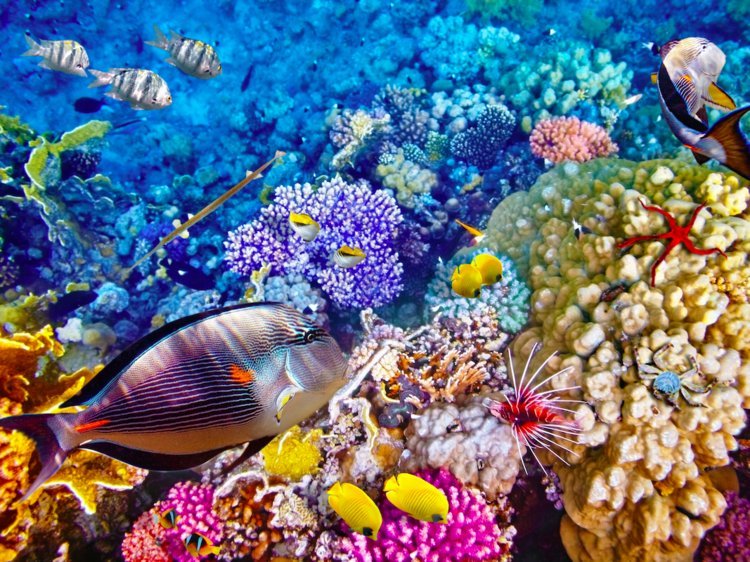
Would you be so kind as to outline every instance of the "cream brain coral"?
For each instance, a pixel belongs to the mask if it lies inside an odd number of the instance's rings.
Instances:
[[[560,475],[566,513],[561,530],[568,554],[576,561],[615,560],[690,560],[703,534],[718,522],[726,503],[704,472],[726,464],[746,421],[743,407],[750,407],[750,307],[748,300],[750,233],[749,192],[734,175],[719,173],[678,160],[635,162],[605,158],[582,165],[566,163],[545,174],[530,191],[512,194],[496,208],[487,229],[486,247],[510,255],[532,288],[531,321],[514,343],[513,352],[521,357],[533,342],[541,339],[545,352],[560,351],[546,373],[571,365],[571,374],[550,381],[556,389],[579,384],[575,418],[584,431],[569,452],[557,450],[569,466],[547,453],[544,457]],[[695,254],[678,245],[656,269],[654,287],[650,282],[650,269],[666,245],[660,241],[639,242],[623,250],[617,244],[633,236],[664,233],[669,229],[662,215],[644,210],[641,202],[666,209],[682,226],[701,202],[710,205],[699,213],[689,236],[697,248],[720,248],[727,256]],[[691,394],[703,406],[692,407],[677,393],[677,409],[654,390],[667,388],[666,379],[644,378],[646,372],[670,372],[671,382],[711,387],[708,392]],[[593,232],[575,237],[573,219]],[[690,372],[694,361],[699,370]]]

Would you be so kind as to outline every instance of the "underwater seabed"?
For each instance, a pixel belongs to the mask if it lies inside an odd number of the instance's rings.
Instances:
[[[245,2],[153,4],[134,2],[19,2],[0,5],[0,67],[6,84],[0,101],[0,561],[510,562],[750,561],[750,430],[750,187],[740,142],[724,163],[699,163],[711,125],[750,102],[745,72],[750,58],[750,12],[744,1],[699,1],[689,9],[668,1],[583,2],[516,0]],[[682,62],[668,57],[668,40],[706,36],[706,54]],[[96,451],[59,445],[119,440],[129,445]],[[50,414],[53,440],[22,414]],[[250,420],[242,439],[229,439],[238,419]],[[156,371],[144,357],[153,350],[166,367]],[[141,469],[124,461],[173,467],[171,471]],[[233,443],[255,438],[249,458]],[[50,451],[68,456],[57,471]],[[745,138],[734,126],[723,141]],[[665,61],[692,77],[683,80]]]

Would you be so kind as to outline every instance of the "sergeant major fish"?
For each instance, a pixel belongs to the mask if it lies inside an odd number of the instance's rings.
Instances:
[[[81,448],[99,452],[130,464],[152,470],[179,470],[200,465],[225,450],[247,442],[242,461],[265,446],[275,435],[302,421],[324,405],[345,381],[347,363],[334,339],[297,310],[279,303],[252,303],[206,311],[167,324],[130,346],[103,369],[78,395],[62,404],[59,408],[82,407],[82,412],[27,414],[0,419],[0,429],[21,431],[35,440],[42,468],[22,500],[29,496],[60,468],[70,451]]]
[[[55,70],[70,74],[87,77],[86,70],[90,63],[86,51],[82,45],[75,41],[69,40],[42,40],[39,44],[28,35],[24,35],[29,48],[22,56],[39,56],[43,58],[43,61],[39,63],[39,66],[46,69]]]
[[[150,110],[163,108],[172,104],[172,98],[166,82],[158,75],[150,70],[140,69],[116,68],[108,72],[104,72],[92,69],[90,71],[97,79],[89,85],[89,89],[111,84],[112,88],[105,95],[115,99],[128,102],[134,110]]]
[[[154,26],[156,37],[154,41],[146,41],[145,43],[168,52],[171,56],[165,62],[178,68],[187,74],[200,79],[209,79],[220,74],[222,70],[222,66],[213,47],[199,40],[184,37],[171,30],[169,40],[158,26]]]

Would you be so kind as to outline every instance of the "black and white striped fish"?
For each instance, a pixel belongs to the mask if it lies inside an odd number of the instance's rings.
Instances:
[[[202,79],[209,79],[220,74],[222,70],[222,66],[216,53],[212,46],[199,40],[184,37],[174,31],[170,31],[170,38],[166,37],[156,24],[154,28],[156,38],[152,41],[147,41],[145,43],[164,50],[171,55],[166,62],[178,68],[188,75]]]
[[[149,70],[141,69],[115,68],[105,72],[93,69],[89,70],[97,79],[89,85],[89,89],[111,84],[112,88],[105,95],[121,101],[129,102],[134,110],[150,110],[163,108],[172,104],[172,98],[166,81],[155,73]]]
[[[345,381],[347,363],[336,341],[304,315],[289,306],[277,303],[252,303],[217,309],[183,318],[159,328],[121,353],[73,398],[62,404],[60,408],[83,407],[78,413],[27,414],[0,419],[0,430],[18,430],[35,439],[43,468],[25,495],[24,500],[59,469],[69,453],[78,448],[96,451],[141,468],[156,470],[178,470],[200,465],[226,449],[247,443],[242,459],[258,451],[277,434],[299,423],[327,403],[332,395]]]
[[[84,47],[75,41],[69,40],[42,40],[39,44],[28,35],[24,35],[29,48],[22,56],[41,56],[44,60],[38,64],[39,66],[46,69],[55,70],[70,74],[87,77],[86,70],[89,65],[89,59]]]

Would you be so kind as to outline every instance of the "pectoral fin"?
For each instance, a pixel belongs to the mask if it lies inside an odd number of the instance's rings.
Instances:
[[[723,111],[730,111],[736,109],[736,105],[733,99],[729,95],[715,83],[712,82],[709,86],[708,91],[708,97],[703,98],[704,102],[711,107]]]
[[[276,412],[275,416],[278,424],[280,424],[283,411],[285,407],[295,394],[301,390],[296,385],[289,385],[282,390],[277,399],[276,406]]]

